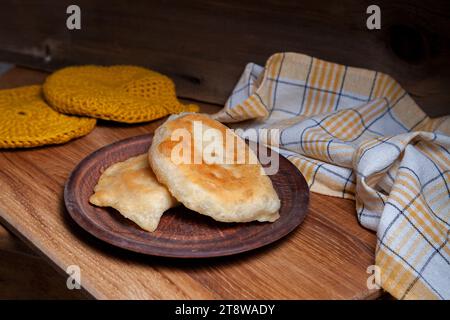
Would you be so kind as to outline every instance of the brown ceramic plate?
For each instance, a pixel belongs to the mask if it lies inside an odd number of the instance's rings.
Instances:
[[[80,162],[71,174],[66,184],[64,194],[66,207],[71,217],[84,229],[99,239],[118,247],[145,254],[159,256],[186,258],[198,258],[224,256],[239,253],[258,248],[271,243],[285,236],[299,226],[306,215],[309,197],[309,191],[306,181],[296,167],[284,157],[280,156],[280,168],[277,174],[270,177],[281,201],[280,217],[275,223],[262,223],[258,222],[244,223],[226,223],[216,222],[211,218],[191,211],[183,206],[170,209],[164,214],[156,231],[152,233],[143,230],[111,208],[102,208],[91,205],[88,200],[102,172],[112,164],[143,153],[147,152],[152,140],[152,135],[143,135],[120,141],[102,148],[93,153]]]

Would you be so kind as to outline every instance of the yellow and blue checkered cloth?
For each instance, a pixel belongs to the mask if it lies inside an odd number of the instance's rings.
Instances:
[[[234,126],[245,130],[251,128],[279,129],[279,141],[261,141],[276,148],[298,167],[307,180],[312,191],[332,196],[355,199],[357,216],[362,225],[377,232],[376,264],[381,272],[380,285],[395,297],[401,299],[450,299],[450,121],[450,117],[431,119],[419,108],[408,94],[394,79],[383,73],[331,63],[305,55],[293,53],[279,53],[270,57],[264,68],[252,63],[248,64],[224,108],[214,116],[218,121],[230,123],[251,120]]]

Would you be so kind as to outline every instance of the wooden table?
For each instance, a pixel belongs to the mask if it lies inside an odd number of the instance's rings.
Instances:
[[[334,198],[311,193],[309,212],[303,224],[288,237],[270,246],[247,253],[230,257],[202,260],[180,260],[143,256],[112,247],[91,236],[74,224],[66,212],[63,201],[63,186],[70,172],[81,159],[98,148],[124,138],[151,132],[160,124],[162,120],[139,125],[122,125],[102,122],[87,136],[63,145],[22,150],[0,151],[0,215],[2,223],[14,236],[0,226],[0,297],[30,297],[75,298],[92,297],[100,299],[347,299],[377,298],[382,292],[366,288],[367,267],[373,264],[376,236],[359,225],[356,218],[353,201]],[[0,78],[0,88],[4,88],[42,82],[47,74],[26,69],[15,68]],[[81,270],[81,283],[84,290],[68,291],[65,286],[67,277],[64,273],[68,265],[78,265]],[[200,104],[203,112],[216,112],[220,106]],[[53,273],[48,263],[60,271],[60,275]],[[33,249],[26,248],[16,236]]]

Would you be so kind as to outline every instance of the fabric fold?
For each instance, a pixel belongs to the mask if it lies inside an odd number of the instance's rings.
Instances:
[[[312,191],[332,196],[355,199],[357,217],[363,226],[377,232],[376,264],[380,269],[381,276],[380,285],[398,299],[450,299],[450,247],[449,243],[450,221],[450,117],[429,118],[398,83],[388,75],[379,72],[332,63],[302,54],[292,53],[277,53],[270,57],[264,68],[249,62],[222,110],[213,116],[217,120],[228,123],[233,127],[243,129],[243,134],[252,129],[264,129],[275,132],[279,140],[259,141],[274,147],[295,164],[305,177]]]

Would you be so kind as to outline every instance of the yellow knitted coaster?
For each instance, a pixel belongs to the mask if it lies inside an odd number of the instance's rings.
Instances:
[[[102,119],[130,123],[144,122],[160,118],[169,114],[190,111],[194,112],[199,110],[196,105],[184,105],[179,102],[176,96],[174,83],[167,77],[156,72],[144,68],[132,66],[112,66],[108,67],[96,66],[81,66],[77,67],[68,67],[57,71],[48,77],[43,86],[45,96],[50,105],[56,110],[64,113],[89,116]]]
[[[64,115],[57,112],[47,105],[43,99],[41,86],[37,85],[29,86],[12,89],[0,90],[0,148],[34,147],[43,145],[63,143],[77,137],[85,135],[91,131],[95,127],[96,119]]]

